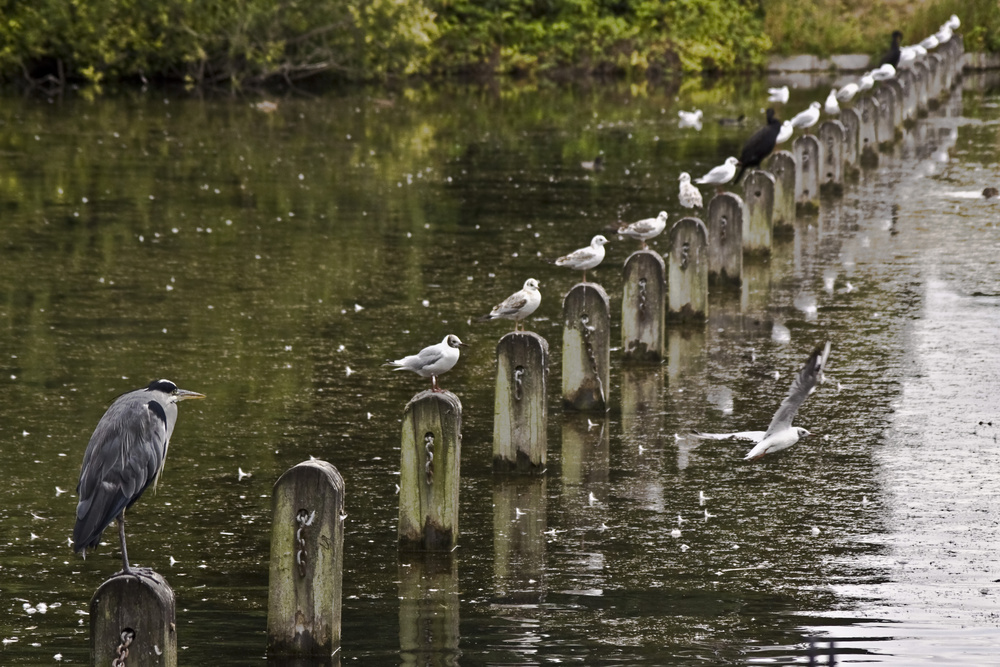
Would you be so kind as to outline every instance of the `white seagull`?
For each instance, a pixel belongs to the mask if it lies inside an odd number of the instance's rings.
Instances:
[[[811,127],[817,123],[820,117],[820,110],[821,106],[819,102],[811,102],[809,108],[799,113],[790,120],[794,128],[799,128],[803,129]]]
[[[679,178],[680,183],[678,199],[681,205],[687,208],[700,208],[704,205],[701,193],[695,186],[691,184],[691,176],[686,172],[682,172]]]
[[[878,68],[872,71],[871,74],[872,78],[876,81],[881,81],[894,78],[896,74],[895,68],[890,63],[885,63]]]
[[[696,181],[699,184],[713,184],[719,186],[721,190],[721,185],[727,183],[732,180],[735,175],[737,167],[739,163],[738,159],[734,157],[728,157],[723,165],[716,166],[703,176]]]
[[[837,99],[841,102],[850,102],[859,91],[859,85],[853,82],[845,85],[836,94]]]
[[[680,128],[685,128],[689,127],[701,130],[702,124],[703,112],[699,109],[692,112],[681,110],[678,111],[679,122],[678,124]]]
[[[794,129],[790,121],[786,120],[782,124],[775,141],[776,145],[785,142],[792,136]]]
[[[692,432],[692,436],[697,438],[721,440],[728,439],[747,440],[757,443],[743,459],[754,460],[788,448],[795,444],[803,437],[814,435],[806,429],[792,426],[792,422],[798,409],[817,385],[824,382],[824,373],[831,346],[828,341],[824,347],[814,350],[805,365],[793,381],[788,394],[773,417],[767,431],[749,431],[719,434]]]
[[[952,14],[948,20],[947,23],[952,30],[957,30],[961,26],[961,22],[957,15]]]
[[[656,218],[643,219],[633,223],[629,224],[622,223],[618,230],[618,234],[635,239],[640,240],[642,249],[647,249],[646,241],[659,235],[665,229],[667,218],[667,212],[661,211]]]
[[[413,372],[422,377],[430,377],[432,381],[432,391],[437,392],[444,391],[437,385],[437,377],[453,368],[459,359],[460,354],[459,347],[468,347],[457,336],[449,334],[440,343],[426,347],[416,354],[407,356],[400,359],[387,361],[387,365],[395,366],[394,370],[407,370]]]
[[[897,68],[901,67],[915,60],[918,54],[914,47],[910,46],[903,46],[900,50],[900,57],[897,66]]]
[[[871,72],[867,72],[861,77],[859,87],[859,92],[871,89],[874,85],[874,78]]]
[[[769,88],[768,91],[769,96],[768,98],[768,102],[787,103],[789,98],[789,90],[787,84],[786,86]]]
[[[609,241],[602,235],[598,235],[593,237],[591,244],[587,247],[576,250],[569,254],[556,259],[554,263],[558,266],[562,266],[583,272],[583,282],[586,283],[586,272],[598,266],[603,260],[605,256],[605,250],[603,246]]]
[[[532,314],[540,304],[541,298],[538,281],[532,277],[525,281],[522,289],[509,296],[502,302],[494,307],[490,313],[479,318],[479,321],[484,321],[502,318],[515,321],[514,331],[518,331],[519,324],[523,331],[523,320]]]
[[[936,35],[931,35],[920,42],[921,47],[922,45],[926,50],[931,50],[937,47],[939,42]]]
[[[837,99],[837,89],[833,88],[826,99],[824,105],[824,111],[829,115],[839,115],[840,111],[839,105]]]

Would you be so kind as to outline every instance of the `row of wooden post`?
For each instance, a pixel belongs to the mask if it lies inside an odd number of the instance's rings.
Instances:
[[[666,354],[666,322],[704,321],[709,287],[740,286],[743,276],[743,255],[769,254],[773,236],[793,226],[797,207],[816,207],[821,190],[838,196],[853,169],[878,163],[878,149],[896,141],[898,128],[912,121],[954,85],[963,54],[961,37],[957,35],[925,59],[899,71],[896,80],[882,83],[872,95],[841,111],[840,120],[823,122],[816,134],[796,138],[792,153],[780,150],[770,158],[767,171],[753,171],[745,178],[743,198],[728,192],[713,197],[706,210],[707,224],[696,218],[683,218],[669,230],[667,261],[653,250],[633,252],[624,265],[622,357],[630,362],[661,361]],[[334,465],[314,459],[293,467],[280,477],[273,490],[267,651],[269,656],[331,658],[340,647],[345,482]],[[451,552],[457,544],[462,402],[452,393],[423,391],[412,399],[403,413],[398,540],[400,551]],[[162,576],[149,570],[116,575],[101,585],[91,601],[91,653],[94,664],[177,666],[177,636],[174,594]],[[494,431],[494,469],[500,472],[540,472],[546,468],[548,343],[532,332],[513,332],[498,343]],[[582,411],[607,410],[610,387],[610,302],[605,290],[595,283],[579,283],[564,299],[563,400],[566,407]],[[414,638],[403,651],[419,652],[420,638]]]

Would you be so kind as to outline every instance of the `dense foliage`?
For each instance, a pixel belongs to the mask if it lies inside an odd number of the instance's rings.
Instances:
[[[24,79],[35,84],[154,77],[204,84],[240,85],[278,79],[292,81],[317,74],[357,81],[415,74],[563,74],[745,71],[761,66],[774,43],[778,52],[878,52],[894,26],[916,34],[928,33],[953,11],[961,16],[969,50],[1000,50],[1000,16],[994,0],[935,0],[918,6],[887,0],[150,0],[0,0],[0,80]]]

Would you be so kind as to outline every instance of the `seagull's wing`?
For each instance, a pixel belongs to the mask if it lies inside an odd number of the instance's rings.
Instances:
[[[558,258],[555,263],[560,266],[570,264],[570,265],[585,261],[591,258],[592,252],[590,247],[582,248],[562,257]]]
[[[627,225],[623,225],[619,230],[619,233],[628,234],[636,234],[640,235],[650,233],[654,230],[657,223],[657,219],[651,218],[649,219],[644,219]]]
[[[444,353],[439,345],[433,345],[425,348],[416,354],[407,356],[397,360],[391,360],[387,363],[397,367],[395,370],[409,370],[417,372],[440,361]]]
[[[788,395],[781,404],[774,416],[767,430],[765,436],[790,426],[797,411],[809,394],[814,390],[816,386],[824,381],[823,371],[830,351],[830,344],[828,341],[824,347],[815,349],[800,372],[793,380]]]
[[[491,317],[505,317],[517,314],[528,302],[528,294],[522,290],[510,296],[501,303],[494,307],[490,314]]]
[[[728,433],[704,433],[696,430],[692,430],[689,436],[699,439],[726,440],[731,439],[741,441],[759,442],[764,439],[765,431],[748,431]]]
[[[699,183],[712,183],[717,181],[725,175],[727,169],[727,165],[720,165],[715,167],[697,181]]]

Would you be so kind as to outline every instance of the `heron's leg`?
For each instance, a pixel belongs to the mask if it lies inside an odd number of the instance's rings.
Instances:
[[[117,518],[119,530],[120,546],[121,546],[123,565],[123,573],[128,574],[132,573],[129,564],[127,554],[125,534],[125,513],[123,509]]]

